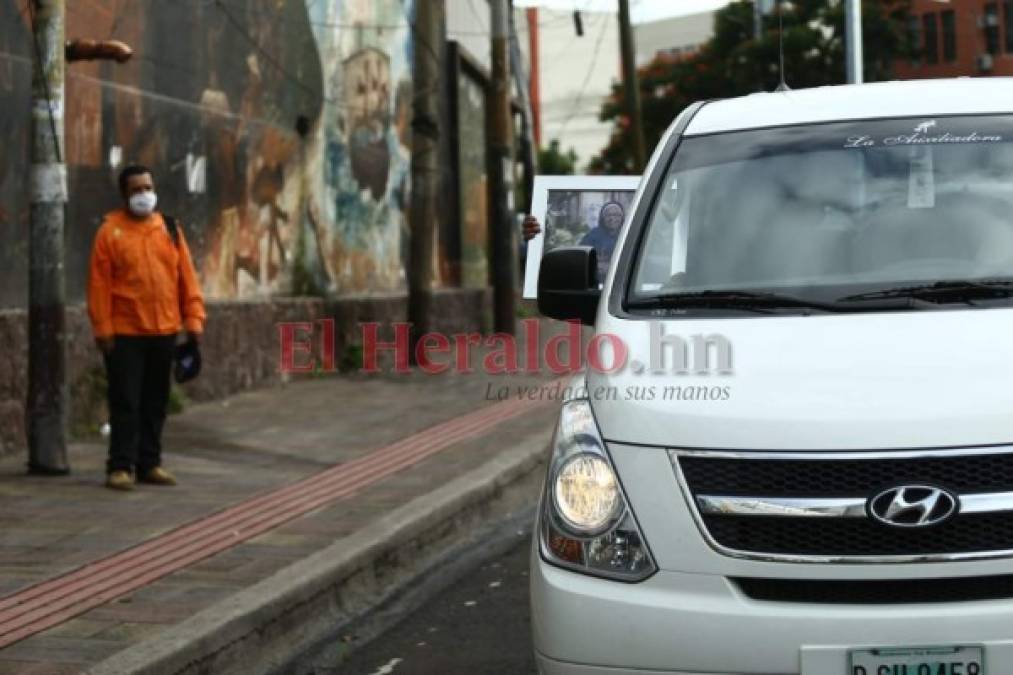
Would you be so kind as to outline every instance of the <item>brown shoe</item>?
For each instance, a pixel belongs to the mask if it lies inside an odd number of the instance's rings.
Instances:
[[[111,489],[122,491],[130,491],[134,489],[135,483],[133,478],[129,472],[120,470],[111,472],[107,477],[106,486]]]
[[[170,472],[160,467],[155,467],[139,477],[140,482],[148,484],[167,486],[173,486],[177,485],[176,479]]]

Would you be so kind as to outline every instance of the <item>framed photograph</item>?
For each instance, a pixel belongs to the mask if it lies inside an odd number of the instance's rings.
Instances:
[[[528,242],[523,298],[530,299],[537,298],[538,271],[543,253],[561,246],[594,246],[597,251],[600,281],[604,280],[622,226],[626,219],[640,180],[640,176],[536,176],[533,189],[531,211],[541,224],[542,232]]]

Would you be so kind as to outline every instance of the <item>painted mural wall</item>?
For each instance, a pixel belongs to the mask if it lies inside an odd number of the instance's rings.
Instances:
[[[460,139],[458,143],[460,180],[459,200],[461,253],[461,280],[464,287],[483,287],[488,284],[489,274],[488,248],[489,218],[486,125],[486,100],[484,86],[468,73],[461,73],[458,80],[458,114]]]
[[[30,114],[30,45],[26,21],[15,0],[0,0],[0,307],[23,305],[26,293],[28,244],[28,204],[24,197],[28,191],[27,170],[29,153],[27,127]]]
[[[411,107],[411,1],[321,0],[76,0],[68,2],[67,37],[119,38],[134,47],[135,57],[129,64],[77,63],[68,67],[66,124],[70,198],[67,215],[67,288],[70,301],[82,301],[91,242],[105,212],[119,205],[114,176],[123,165],[139,161],[155,169],[161,209],[180,218],[196,259],[204,289],[210,298],[246,298],[306,291],[349,293],[398,290],[404,288]],[[21,0],[0,0],[0,207],[0,308],[27,304],[27,191],[31,49],[29,26]]]
[[[413,0],[343,0],[339,2],[307,1],[325,75],[322,120],[309,173],[313,187],[306,222],[304,260],[311,279],[331,292],[391,291],[405,288],[405,263],[408,244],[407,219],[410,168],[411,70],[413,41],[409,26]]]

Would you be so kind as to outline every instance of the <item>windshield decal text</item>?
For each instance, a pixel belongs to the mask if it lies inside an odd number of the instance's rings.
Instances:
[[[885,137],[878,139],[868,135],[854,136],[847,138],[844,145],[845,149],[857,148],[907,146],[946,144],[995,143],[1002,142],[1004,138],[1000,135],[972,132],[961,135],[948,132],[938,133],[936,129],[938,125],[934,119],[917,125],[912,133]]]

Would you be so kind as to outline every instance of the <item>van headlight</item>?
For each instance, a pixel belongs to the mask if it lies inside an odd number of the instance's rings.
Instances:
[[[554,438],[540,521],[539,542],[542,555],[547,562],[584,573],[627,581],[640,581],[655,573],[656,567],[624,495],[618,478],[599,433],[588,400],[576,400],[564,403]]]
[[[586,535],[603,535],[613,524],[622,506],[617,479],[611,467],[603,457],[589,453],[581,453],[567,459],[556,472],[552,487],[553,506],[568,530]]]

